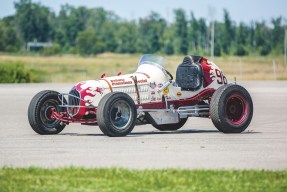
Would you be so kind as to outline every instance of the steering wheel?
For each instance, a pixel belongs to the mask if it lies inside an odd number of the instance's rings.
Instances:
[[[173,77],[171,73],[165,69],[166,73],[170,76],[170,81],[173,80]]]

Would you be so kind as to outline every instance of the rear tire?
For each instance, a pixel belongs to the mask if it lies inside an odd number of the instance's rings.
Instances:
[[[161,131],[175,131],[179,129],[184,126],[184,125],[186,122],[188,118],[180,118],[178,123],[170,124],[164,124],[158,125],[150,115],[149,113],[146,113],[146,118],[149,123],[155,128]]]
[[[224,85],[217,89],[212,98],[210,104],[210,115],[213,123],[218,130],[224,133],[240,133],[244,131],[248,126],[252,120],[253,112],[253,104],[252,99],[250,95],[246,89],[241,86],[233,84],[227,84],[229,85]]]
[[[118,137],[125,136],[130,133],[133,129],[135,125],[137,114],[136,106],[134,102],[130,96],[124,93],[120,92],[111,92],[104,96],[100,101],[97,110],[97,119],[99,127],[104,134],[111,137]]]
[[[31,126],[34,131],[39,134],[44,135],[53,134],[57,134],[61,132],[65,127],[64,123],[56,119],[51,118],[51,109],[54,108],[59,113],[61,112],[61,108],[59,106],[61,103],[58,96],[59,93],[54,91],[46,90],[40,92],[34,96],[29,105],[28,112],[28,119]]]

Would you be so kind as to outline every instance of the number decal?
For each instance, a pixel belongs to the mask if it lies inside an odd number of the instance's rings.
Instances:
[[[222,79],[222,75],[221,71],[220,71],[217,69],[215,69],[216,73],[217,78],[218,76],[217,80],[218,84],[222,84],[223,83]]]
[[[227,81],[227,79],[223,74],[223,80],[224,84],[225,84],[229,83]]]
[[[223,73],[221,73],[223,72],[217,69],[215,69],[216,74],[217,78],[217,83],[220,84],[227,84],[227,80]]]

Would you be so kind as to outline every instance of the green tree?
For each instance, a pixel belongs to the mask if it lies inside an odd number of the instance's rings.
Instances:
[[[76,47],[78,51],[78,53],[82,55],[86,55],[97,54],[103,52],[105,46],[102,40],[98,38],[97,34],[95,32],[92,28],[89,28],[84,31],[80,32],[79,33],[76,40]]]
[[[255,25],[255,34],[254,38],[255,38],[256,49],[259,50],[259,54],[262,55],[268,55],[271,51],[271,36],[270,31],[266,25],[264,21],[262,22],[256,22]]]
[[[200,32],[197,19],[194,16],[193,12],[191,12],[191,17],[189,31],[189,50],[194,51],[192,52],[197,52],[199,49],[199,45],[200,43],[199,44],[200,39],[199,41]]]
[[[222,34],[224,38],[223,37],[222,48],[225,54],[230,54],[231,52],[231,46],[235,37],[235,32],[234,28],[235,28],[230,17],[229,13],[225,8],[224,11],[224,29],[223,34]]]
[[[174,53],[174,41],[175,27],[174,25],[170,25],[170,26],[166,28],[163,34],[161,39],[162,49],[161,51],[166,54],[169,55],[175,54]]]
[[[189,43],[188,40],[188,28],[186,16],[185,11],[182,9],[176,9],[175,11],[174,9],[175,17],[175,44],[176,52],[182,54],[187,54],[188,52]]]
[[[221,56],[223,52],[223,48],[224,36],[225,30],[224,23],[221,23],[216,21],[214,27],[215,25],[215,36],[214,40],[215,38],[214,47],[214,55],[217,56]]]
[[[105,43],[105,51],[108,52],[116,52],[118,46],[118,42],[117,39],[116,34],[121,27],[120,24],[111,20],[107,20],[103,25],[102,30],[99,35],[103,40]],[[131,36],[133,35],[132,33]]]
[[[249,27],[248,41],[249,53],[255,54],[256,50],[256,46],[255,35],[255,23],[252,21]]]
[[[236,49],[235,54],[239,56],[243,56],[248,54],[248,50],[247,47],[248,41],[249,29],[245,24],[241,22],[239,26],[238,28],[237,26],[236,37]]]
[[[19,50],[21,45],[21,43],[16,31],[15,26],[15,20],[14,16],[11,16],[3,18],[3,20],[0,20],[0,51],[14,52]]]
[[[39,3],[32,3],[31,0],[19,0],[21,1],[15,3],[16,12],[16,16],[18,24],[19,30],[23,39],[24,42],[32,41],[36,39],[36,40],[41,41],[47,41],[51,40],[52,32],[52,28],[50,24],[50,19],[51,13],[48,7],[43,6]]]
[[[136,20],[128,21],[121,18],[112,11],[108,11],[103,8],[88,8],[83,6],[75,7],[68,4],[61,6],[60,14],[56,14],[47,7],[39,3],[32,2],[32,0],[18,0],[14,3],[17,14],[0,19],[0,51],[17,51],[29,41],[37,40],[40,41],[52,41],[55,46],[49,49],[42,50],[42,52],[48,55],[56,53],[79,53],[84,55],[105,52],[134,53],[157,53],[159,52],[167,54],[188,54],[188,53],[205,55],[209,53],[209,49],[211,29],[204,18],[196,18],[191,11],[190,20],[183,9],[174,9],[174,22],[169,23],[156,12],[152,12],[146,17]],[[275,54],[281,54],[283,49],[284,29],[283,21],[285,19],[281,17],[271,19],[271,25],[267,25],[266,21],[258,22],[255,21],[250,24],[233,22],[228,11],[224,9],[223,14],[224,22],[215,21],[215,55],[219,56],[223,54],[228,55],[237,55],[258,54],[262,55]]]
[[[133,22],[122,22],[121,24],[120,22],[119,29],[116,31],[117,45],[118,43],[117,52],[122,53],[135,53],[137,50],[137,44],[136,44],[138,37],[137,25]]]
[[[191,14],[191,17],[188,36],[189,42],[189,50],[193,52],[193,54],[207,54],[208,50],[209,40],[209,32],[205,19],[201,18],[197,20],[194,16],[192,12]]]
[[[199,45],[199,49],[202,53],[206,54],[208,51],[208,47],[209,41],[208,36],[209,38],[208,31],[208,27],[207,27],[205,19],[201,18],[198,21],[198,29],[199,33],[198,40],[199,44],[197,45]]]
[[[73,47],[75,44],[75,42],[79,32],[83,31],[86,27],[86,23],[89,17],[89,12],[87,8],[82,6],[77,8],[74,7],[69,5],[64,5],[66,6],[62,6],[60,13],[61,18],[62,16],[62,20],[61,22],[63,25],[64,31],[69,45]]]
[[[151,12],[151,14],[146,18],[140,19],[139,22],[139,28],[138,51],[144,53],[152,53],[159,52],[162,48],[161,40],[160,39],[162,36],[166,27],[166,22],[159,14],[155,12]]]
[[[282,17],[278,17],[271,20],[272,26],[273,24],[273,29],[271,29],[271,44],[272,50],[275,50],[273,51],[278,53],[277,54],[283,53],[284,47],[284,43],[281,42],[284,40],[284,32],[285,34],[284,26],[282,24]]]
[[[119,18],[114,12],[110,11],[106,11],[105,9],[101,8],[94,8],[89,10],[89,18],[87,22],[87,26],[92,27],[95,31],[98,36],[105,42],[105,51],[110,52],[116,52],[117,48],[117,39],[116,34],[120,27],[119,20]]]

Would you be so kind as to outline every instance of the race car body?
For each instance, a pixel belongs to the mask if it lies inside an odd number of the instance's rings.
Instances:
[[[120,72],[117,76],[107,77],[104,75],[98,79],[79,82],[75,85],[68,94],[62,94],[51,91],[43,91],[36,95],[32,100],[29,107],[29,121],[33,129],[40,134],[52,134],[59,133],[64,128],[66,124],[77,122],[84,124],[98,124],[103,133],[109,136],[124,136],[131,132],[134,127],[136,122],[149,123],[159,130],[165,131],[176,130],[183,126],[188,117],[211,117],[213,122],[218,129],[223,132],[241,132],[246,129],[251,120],[253,112],[253,106],[251,98],[247,91],[241,86],[234,84],[227,84],[227,80],[224,74],[214,63],[203,57],[199,56],[186,56],[178,67],[176,74],[176,80],[165,68],[166,60],[159,56],[149,54],[143,55],[139,62],[136,73],[122,75]]]

